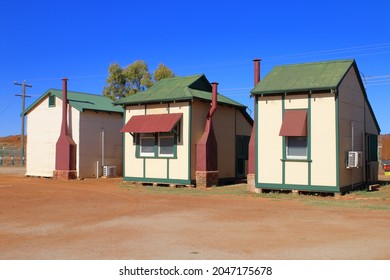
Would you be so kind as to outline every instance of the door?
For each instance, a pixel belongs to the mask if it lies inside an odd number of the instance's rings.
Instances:
[[[236,162],[236,177],[237,179],[241,179],[246,177],[247,170],[248,152],[248,148],[250,136],[246,136],[238,135],[236,138],[235,160]]]

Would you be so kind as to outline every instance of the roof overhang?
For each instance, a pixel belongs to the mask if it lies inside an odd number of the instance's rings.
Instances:
[[[183,113],[174,113],[172,114],[164,114],[142,115],[132,116],[126,124],[121,130],[121,132],[138,133],[149,133],[168,132],[172,131],[172,130],[180,119],[182,118]]]

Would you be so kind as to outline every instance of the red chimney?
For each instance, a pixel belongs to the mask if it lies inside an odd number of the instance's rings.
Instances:
[[[61,135],[68,135],[67,124],[67,84],[68,78],[63,78],[62,81],[62,122],[61,131]]]
[[[76,164],[76,150],[77,146],[73,140],[68,134],[68,116],[67,83],[68,79],[64,77],[62,85],[62,123],[61,128],[60,135],[56,144],[56,160],[55,169],[53,173],[54,178],[61,179],[73,179],[77,177]]]
[[[217,143],[215,135],[213,128],[212,118],[215,113],[217,109],[218,83],[214,82],[212,84],[212,101],[210,110],[206,117],[205,130],[202,136],[196,145],[196,183],[197,187],[201,188],[205,188],[213,186],[218,184],[218,179],[217,148]]]
[[[254,64],[254,86],[256,86],[260,81],[260,61],[262,60],[257,58],[253,60]]]
[[[211,107],[209,113],[209,117],[212,118],[217,108],[217,97],[218,91],[217,93],[218,83],[216,82],[212,82],[212,102]]]
[[[248,150],[249,155],[248,156],[248,174],[255,174],[255,139],[256,137],[255,132],[255,128],[256,114],[254,117],[254,121],[250,138]],[[253,60],[254,64],[254,86],[256,86],[260,81],[260,61],[262,60],[257,58]],[[256,96],[254,99],[255,106],[254,109],[256,106]]]

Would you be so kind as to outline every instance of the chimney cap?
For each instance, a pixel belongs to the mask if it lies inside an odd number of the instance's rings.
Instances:
[[[256,61],[261,61],[261,59],[260,58],[256,58],[252,60],[255,62]]]
[[[66,77],[62,78],[63,82],[64,81],[70,80]]]
[[[219,83],[217,82],[211,82],[212,86],[214,84],[219,85]]]

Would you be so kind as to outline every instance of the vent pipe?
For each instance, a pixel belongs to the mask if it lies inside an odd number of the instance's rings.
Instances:
[[[67,126],[68,128],[67,119],[67,106],[68,102],[67,97],[67,84],[68,78],[63,78],[62,81],[62,119],[61,134],[62,136],[66,136],[68,135],[68,131]]]
[[[253,125],[250,138],[248,150],[249,155],[248,156],[248,174],[255,174],[255,151],[256,153],[255,146],[255,137],[256,139],[255,132],[256,113],[256,109],[255,112],[254,121]],[[260,81],[260,63],[261,59],[255,58],[257,59],[253,59],[254,65],[254,86],[256,86]],[[256,102],[257,100],[255,96],[254,101],[254,108],[256,108]]]
[[[217,109],[217,98],[218,92],[217,87],[218,89],[218,83],[216,82],[212,82],[212,102],[208,117],[209,118],[211,119]]]
[[[253,60],[254,64],[254,86],[256,86],[260,81],[260,61],[262,60],[257,58]]]

